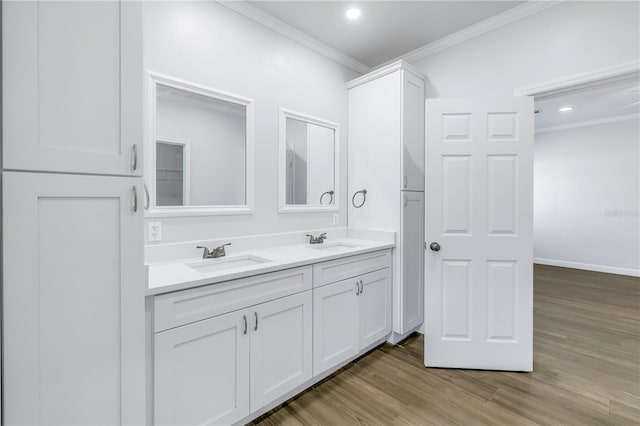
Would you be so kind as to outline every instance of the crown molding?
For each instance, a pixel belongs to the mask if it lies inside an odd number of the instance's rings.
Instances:
[[[315,51],[325,56],[362,74],[368,73],[372,69],[370,67],[298,30],[282,21],[252,6],[244,1],[226,0],[216,0],[220,4],[261,24]]]
[[[402,69],[413,74],[417,77],[424,80],[425,76],[415,68],[403,60],[399,60],[377,69],[362,76],[348,82],[346,84],[347,89],[351,89],[358,86],[386,75]]]
[[[416,61],[435,53],[476,37],[534,14],[565,1],[566,0],[531,0],[518,6],[514,7],[492,17],[425,45],[380,65],[381,67],[400,60],[411,62]]]
[[[631,77],[640,73],[640,60],[634,60],[626,62],[564,77],[535,85],[520,88],[515,90],[514,96],[534,96],[539,99],[550,96],[554,96],[565,92],[588,87],[598,84],[615,81]]]
[[[629,114],[583,121],[561,125],[545,127],[541,128],[535,130],[535,134],[552,132],[556,131],[567,130],[577,128],[599,125],[605,124],[625,121],[629,120],[640,119],[640,114],[635,113],[633,114]]]

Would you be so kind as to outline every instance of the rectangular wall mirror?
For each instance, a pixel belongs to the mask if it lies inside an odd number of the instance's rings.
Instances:
[[[147,166],[151,210],[148,215],[167,216],[246,213],[252,212],[253,105],[251,100],[164,76],[149,73],[149,132],[148,157],[152,163]]]
[[[338,181],[338,154],[339,150],[338,139],[338,124],[288,110],[280,109],[280,212],[338,211],[338,199],[337,195]]]

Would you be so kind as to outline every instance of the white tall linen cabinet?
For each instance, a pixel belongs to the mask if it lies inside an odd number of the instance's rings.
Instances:
[[[422,325],[424,317],[424,103],[424,77],[405,62],[398,61],[347,83],[349,104],[348,156],[348,175],[349,199],[348,221],[349,227],[366,229],[395,231],[397,236],[393,259],[393,332],[392,341],[400,338]]]
[[[142,1],[107,1],[103,2],[11,1],[2,3],[3,108],[2,169],[3,343],[3,424],[47,425],[145,424],[145,346],[143,228],[144,189],[142,179]]]

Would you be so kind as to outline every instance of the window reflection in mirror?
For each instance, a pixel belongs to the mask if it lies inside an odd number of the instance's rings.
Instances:
[[[282,181],[281,194],[281,211],[299,211],[331,208],[335,209],[337,202],[336,191],[337,125],[289,111],[281,110],[281,119],[281,150],[283,157],[281,163],[284,171],[281,170]]]
[[[246,204],[246,164],[246,106],[160,84],[156,85],[155,133],[156,139],[156,206],[191,206],[242,205]]]

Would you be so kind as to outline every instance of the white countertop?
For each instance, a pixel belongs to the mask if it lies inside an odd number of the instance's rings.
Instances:
[[[201,261],[201,258],[182,259],[178,261],[153,263],[148,265],[148,287],[146,291],[146,295],[155,295],[261,274],[341,258],[394,247],[394,243],[350,238],[344,238],[327,241],[321,245],[299,244],[293,244],[235,252],[231,247],[227,247],[227,255],[223,259],[231,260],[235,257],[254,256],[271,260],[267,262],[209,272],[200,272],[186,264]],[[354,246],[330,248],[342,243]],[[210,259],[214,262],[219,259]]]

